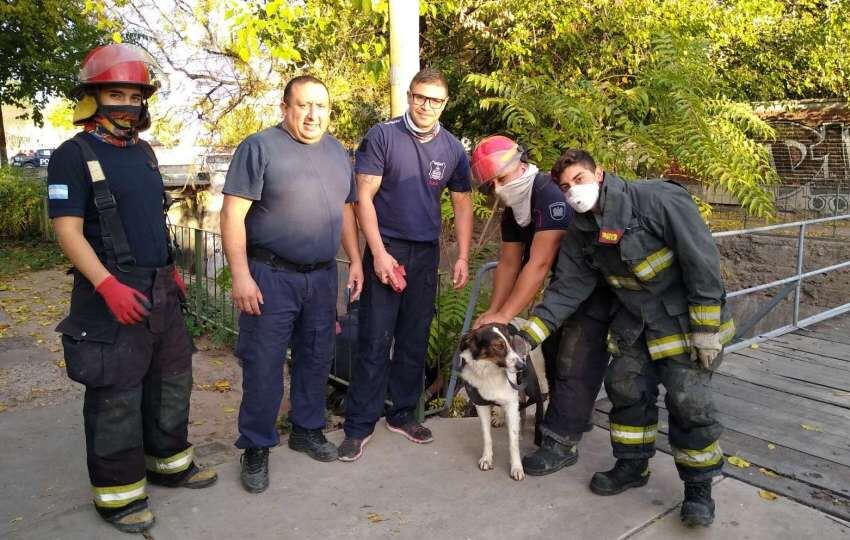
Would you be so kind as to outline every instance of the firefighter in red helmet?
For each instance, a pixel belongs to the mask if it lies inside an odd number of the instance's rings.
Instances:
[[[152,59],[138,47],[116,43],[93,49],[82,63],[78,84],[72,92],[77,101],[73,121],[84,129],[53,152],[48,168],[49,210],[60,246],[75,268],[70,313],[59,325],[69,377],[85,386],[84,417],[88,469],[95,507],[102,518],[124,532],[142,532],[154,523],[146,492],[146,482],[172,487],[204,488],[216,482],[216,472],[197,467],[187,432],[192,376],[190,338],[180,310],[186,288],[172,261],[165,217],[165,192],[154,152],[137,134],[151,126],[146,100],[158,89],[151,77]]]

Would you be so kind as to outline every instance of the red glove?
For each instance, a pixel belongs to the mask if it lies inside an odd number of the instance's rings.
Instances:
[[[181,301],[187,299],[187,287],[181,275],[176,266],[172,266],[172,276],[180,291],[181,295]]]
[[[395,278],[395,284],[393,284],[391,280],[391,285],[393,289],[396,293],[401,293],[405,289],[407,284],[405,279],[406,273],[403,265],[399,265],[394,268]]]
[[[112,313],[121,324],[129,325],[140,322],[149,315],[150,303],[144,294],[118,281],[114,275],[110,275],[99,284],[95,290],[103,297]]]

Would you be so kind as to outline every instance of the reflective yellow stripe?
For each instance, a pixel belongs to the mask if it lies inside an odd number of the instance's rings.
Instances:
[[[146,455],[145,462],[147,469],[158,473],[171,474],[181,472],[187,469],[191,464],[193,460],[193,447],[190,447],[186,450],[166,458],[158,458]]]
[[[646,426],[632,426],[610,423],[610,435],[612,442],[628,445],[638,445],[652,443],[656,440],[657,430],[657,424]]]
[[[614,355],[619,355],[620,351],[619,347],[616,341],[610,331],[609,331],[606,338],[607,350],[610,353]]]
[[[693,305],[689,307],[690,321],[692,325],[707,326],[716,327],[720,325],[721,319],[721,310],[719,305]]]
[[[721,325],[718,330],[720,343],[725,345],[731,341],[734,337],[736,329],[735,326],[734,321],[735,320],[731,319]]]
[[[632,270],[641,280],[646,281],[653,278],[663,270],[671,266],[675,258],[673,251],[665,247],[647,256],[645,260],[636,265]]]
[[[121,486],[100,487],[92,486],[93,494],[93,499],[96,506],[111,508],[118,508],[145,497],[145,490],[146,480],[143,479],[135,483]]]
[[[612,287],[617,288],[623,288],[633,290],[641,290],[641,286],[639,282],[635,279],[631,277],[621,276],[606,276],[606,280]]]
[[[705,448],[698,450],[672,448],[674,459],[676,463],[686,467],[697,468],[702,468],[716,465],[722,461],[723,457],[722,451],[717,440]]]
[[[537,344],[541,343],[549,334],[549,330],[545,323],[537,317],[532,317],[523,329],[530,334],[533,338],[537,340]]]
[[[690,352],[690,346],[688,337],[683,334],[674,334],[669,336],[647,341],[647,344],[652,360],[657,360]]]

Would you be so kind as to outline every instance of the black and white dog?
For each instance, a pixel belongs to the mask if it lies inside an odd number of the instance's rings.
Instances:
[[[528,346],[524,340],[512,334],[506,324],[488,324],[465,334],[460,342],[460,375],[466,383],[466,390],[476,409],[482,427],[484,448],[478,464],[481,470],[493,469],[493,455],[491,431],[491,410],[497,406],[503,410],[508,429],[511,476],[514,480],[522,480],[525,475],[521,462],[519,447],[520,423],[520,395],[528,383],[518,380],[518,376],[527,372]],[[534,360],[536,369],[529,370],[543,377],[542,355],[540,355],[540,365]]]

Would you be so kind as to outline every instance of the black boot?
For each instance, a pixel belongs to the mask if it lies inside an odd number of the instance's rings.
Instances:
[[[548,436],[544,435],[542,439],[541,446],[534,452],[522,458],[522,464],[526,474],[534,476],[541,476],[553,473],[565,467],[570,466],[576,463],[578,459],[578,453],[576,445],[563,444]]]
[[[685,482],[685,496],[681,511],[681,520],[687,527],[703,526],[707,527],[713,522],[715,511],[715,504],[711,496],[711,481],[704,481],[702,482]]]
[[[605,496],[618,494],[629,488],[644,486],[648,481],[650,474],[648,466],[649,459],[618,459],[612,469],[608,471],[595,473],[592,478],[590,485],[591,491],[596,494]]]

